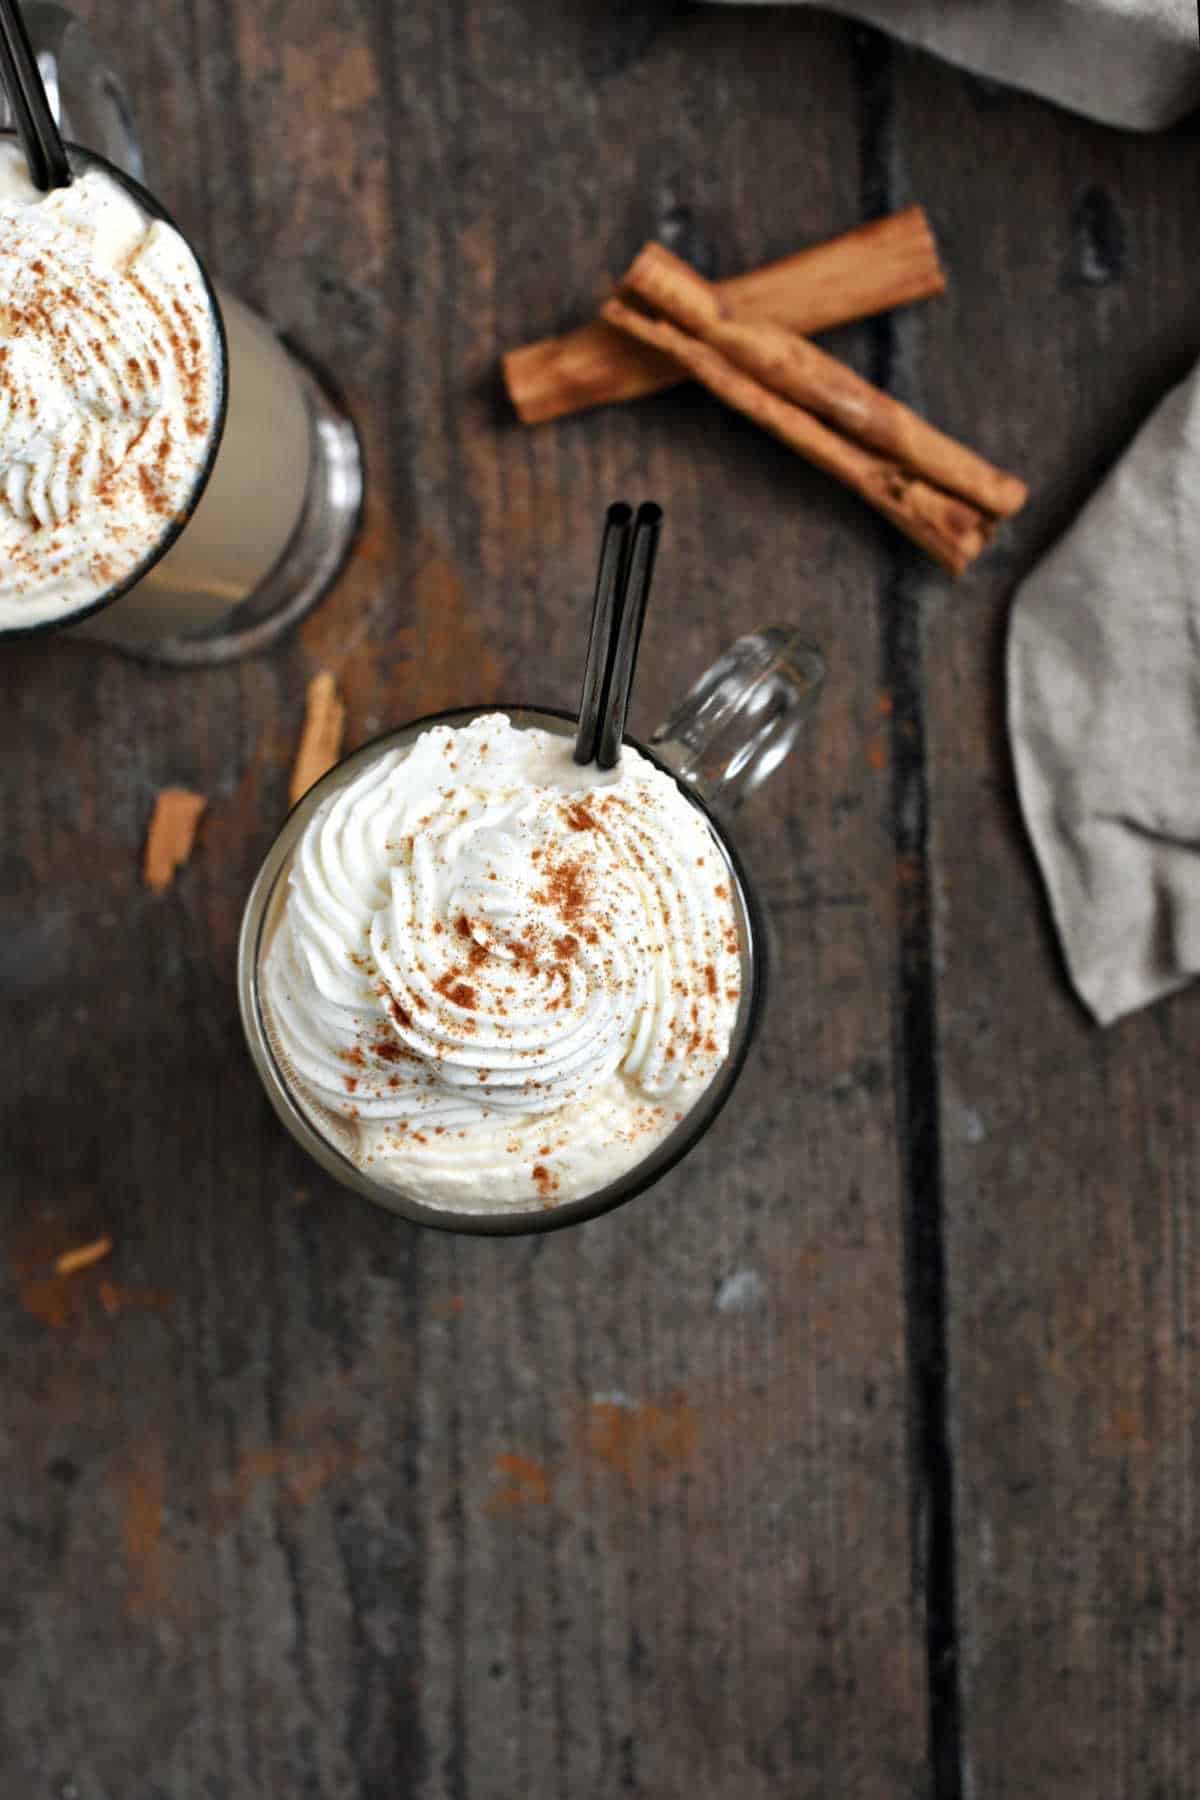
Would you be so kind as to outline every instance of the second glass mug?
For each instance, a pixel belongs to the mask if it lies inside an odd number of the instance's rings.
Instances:
[[[224,425],[198,500],[180,531],[169,534],[136,582],[111,598],[103,598],[76,624],[67,619],[61,629],[143,658],[183,666],[225,662],[264,647],[318,603],[338,575],[357,533],[364,496],[360,441],[348,415],[312,372],[287,349],[266,323],[224,290],[214,305],[226,398]],[[64,128],[152,216],[169,217],[141,187],[142,156],[119,81],[103,64],[82,24],[61,6],[36,0],[25,9],[26,23],[49,99]],[[0,127],[8,122],[0,101]]]
[[[577,728],[574,716],[556,709],[497,704],[459,709],[420,719],[371,741],[330,770],[296,805],[270,849],[249,895],[241,927],[238,962],[239,1003],[250,1054],[275,1111],[297,1143],[339,1182],[413,1222],[453,1231],[492,1235],[550,1230],[598,1216],[643,1192],[686,1155],[713,1123],[740,1076],[760,1020],[768,979],[768,920],[729,832],[729,817],[789,754],[824,678],[824,662],[819,652],[788,628],[761,628],[741,638],[706,671],[651,739],[651,747],[626,739],[673,778],[683,793],[707,817],[728,870],[739,936],[741,989],[728,1055],[709,1085],[675,1129],[632,1169],[593,1193],[549,1207],[540,1200],[489,1211],[485,1199],[472,1211],[443,1208],[406,1194],[358,1166],[335,1142],[312,1107],[298,1095],[274,1050],[264,1014],[261,977],[263,960],[286,895],[293,853],[317,809],[381,755],[412,744],[420,733],[436,725],[463,726],[486,714],[505,713],[517,728],[535,727],[571,738]]]

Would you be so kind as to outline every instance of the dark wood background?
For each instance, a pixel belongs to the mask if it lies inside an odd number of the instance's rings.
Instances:
[[[1173,1800],[1200,1791],[1195,1077],[1200,1008],[1189,993],[1102,1035],[1067,991],[1014,801],[1002,723],[1001,645],[1013,588],[1198,346],[1195,127],[1140,141],[1055,112],[813,13],[594,0],[234,0],[86,0],[136,95],[152,182],[230,286],[326,362],[349,394],[371,456],[369,528],[339,594],[287,645],[235,669],[172,676],[60,640],[0,659],[0,938],[5,1000],[0,1068],[0,1791],[7,1800],[401,1800],[794,1797]],[[439,705],[508,696],[571,702],[601,507],[620,493],[662,499],[669,527],[632,724],[639,730],[741,628],[794,621],[825,646],[832,668],[820,719],[791,766],[746,812],[743,844],[772,901],[783,951],[767,1034],[734,1108],[659,1191],[614,1216],[546,1240],[481,1242],[417,1232],[330,1186],[285,1139],[255,1084],[236,1021],[232,964],[242,896],[280,820],[308,675],[331,666],[348,697],[350,741]],[[930,210],[952,279],[947,298],[837,336],[844,355],[1033,484],[1035,501],[969,579],[953,590],[842,493],[692,390],[527,433],[509,420],[496,375],[504,347],[580,319],[646,236],[659,235],[712,273],[733,273],[917,198]],[[212,798],[195,859],[161,900],[139,884],[139,852],[156,789],[177,782]],[[103,1271],[55,1281],[54,1254],[108,1231],[116,1247]]]

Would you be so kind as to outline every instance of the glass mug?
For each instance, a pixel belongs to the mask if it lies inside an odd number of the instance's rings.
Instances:
[[[64,618],[0,632],[0,638],[63,630],[145,659],[181,666],[221,663],[265,647],[318,603],[340,572],[357,533],[362,508],[363,472],[359,440],[349,417],[313,374],[287,350],[269,326],[232,296],[214,291],[204,276],[214,323],[221,407],[184,517],[171,523],[130,578]],[[52,108],[67,132],[95,146],[68,145],[75,172],[97,164],[151,217],[180,228],[140,183],[142,159],[121,85],[99,57],[82,24],[58,4],[34,3],[25,12],[26,24]],[[0,96],[0,128],[11,123]]]
[[[253,1061],[276,1113],[301,1147],[342,1184],[414,1222],[448,1230],[495,1235],[554,1229],[602,1214],[642,1192],[679,1161],[713,1124],[742,1070],[760,1019],[767,981],[767,928],[765,914],[728,831],[728,817],[789,753],[824,677],[824,661],[818,652],[787,628],[765,628],[742,637],[705,673],[651,739],[653,749],[625,739],[671,777],[708,820],[728,872],[739,938],[741,990],[727,1057],[689,1112],[638,1164],[593,1193],[547,1207],[540,1198],[488,1212],[483,1196],[476,1212],[444,1208],[408,1195],[359,1167],[337,1146],[280,1065],[265,1021],[261,985],[262,962],[287,895],[292,855],[317,808],[383,754],[412,744],[420,733],[435,725],[464,726],[484,714],[505,713],[517,729],[535,727],[572,739],[576,718],[558,709],[496,705],[458,709],[419,719],[366,744],[327,773],[294,807],[264,861],[247,900],[239,941],[238,988],[243,1025]]]

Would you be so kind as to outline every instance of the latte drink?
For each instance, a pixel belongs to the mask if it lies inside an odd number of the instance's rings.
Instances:
[[[224,360],[220,322],[203,271],[182,237],[162,220],[149,218],[131,194],[98,167],[79,174],[70,186],[43,194],[33,186],[15,141],[0,142],[0,631],[61,624],[90,610],[143,573],[187,518],[207,475],[224,413]]]
[[[707,818],[666,774],[628,744],[613,770],[574,764],[571,739],[492,712],[461,726],[435,724],[409,744],[366,753],[316,807],[276,881],[262,928],[257,983],[266,1035],[280,1079],[314,1130],[375,1185],[417,1206],[452,1212],[547,1208],[597,1195],[650,1158],[710,1089],[728,1057],[741,997],[743,957],[730,869]]]
[[[96,619],[94,635],[117,635],[128,648],[169,635],[185,637],[217,628],[281,561],[302,517],[311,462],[309,410],[290,359],[270,327],[231,295],[220,293],[228,356],[228,407],[224,432],[208,484],[183,532],[136,586]]]
[[[0,634],[70,624],[80,634],[189,661],[188,647],[236,623],[238,607],[254,594],[264,606],[270,579],[299,541],[318,455],[316,386],[292,360],[269,327],[234,299],[216,297],[191,247],[143,191],[89,154],[72,151],[72,185],[43,194],[32,185],[16,140],[0,140]],[[327,566],[313,565],[310,520],[307,562],[287,568],[293,586],[332,573],[338,560],[331,540]]]

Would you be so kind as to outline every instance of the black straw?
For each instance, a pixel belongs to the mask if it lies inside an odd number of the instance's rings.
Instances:
[[[595,760],[601,769],[612,769],[619,760],[640,641],[653,574],[663,514],[661,508],[653,503],[645,503],[639,507],[635,521],[627,584],[617,628],[608,681],[602,705]]]
[[[624,502],[611,505],[607,510],[598,567],[587,656],[579,709],[579,719],[574,755],[576,763],[587,764],[594,759],[599,738],[603,700],[623,603],[629,564],[630,527],[633,516],[632,508]]]
[[[33,184],[42,191],[71,185],[72,176],[63,142],[54,119],[20,11],[16,0],[0,0],[0,77],[7,92]]]

